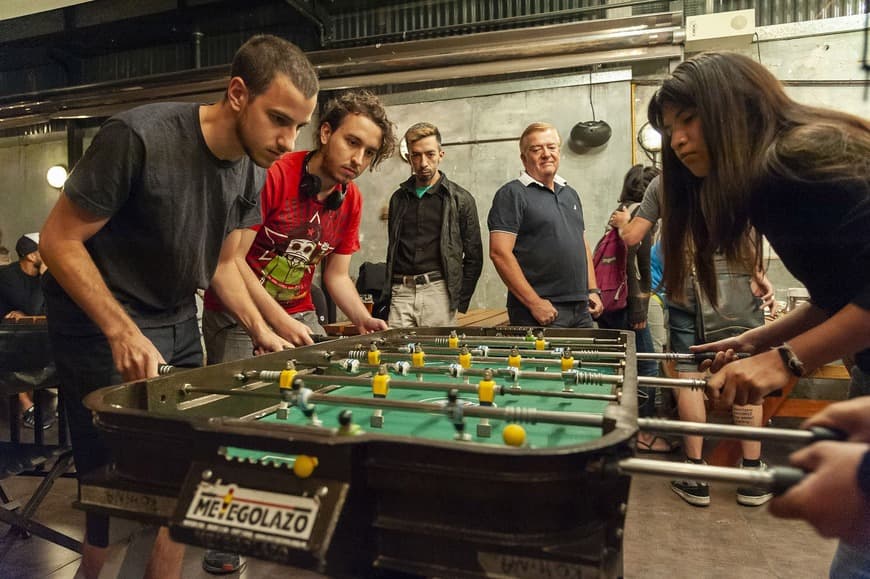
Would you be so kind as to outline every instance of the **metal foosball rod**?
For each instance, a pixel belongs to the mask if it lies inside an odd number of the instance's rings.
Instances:
[[[808,444],[814,442],[825,440],[843,440],[847,437],[843,432],[835,429],[816,427],[809,429],[788,429],[764,427],[757,427],[682,421],[651,418],[637,418],[638,429],[645,432],[652,432],[668,434],[694,435],[707,437],[762,441],[767,440]]]
[[[744,440],[770,440],[805,444],[825,440],[846,440],[847,434],[835,429],[820,427],[808,429],[791,429],[769,428],[665,420],[661,419],[639,418],[636,423],[640,431],[674,434],[685,434]],[[505,408],[466,406],[463,411],[467,416],[500,419],[515,422],[560,424],[582,426],[603,426],[604,418],[601,414],[557,411],[542,411],[532,408]],[[443,411],[443,406],[439,404],[390,400],[386,398],[369,399],[312,392],[307,400],[330,405],[361,406],[437,413]],[[275,394],[241,389],[226,390],[217,388],[198,387],[186,383],[181,389],[182,394],[198,393],[248,397],[276,400]]]
[[[502,420],[510,422],[536,424],[536,423],[602,427],[605,420],[602,414],[558,411],[544,411],[533,408],[512,407],[500,408],[468,405],[463,407],[463,412],[466,416]],[[330,394],[319,394],[315,392],[310,395],[309,401],[335,406],[359,406],[375,408],[384,408],[440,414],[445,413],[445,406],[441,404],[418,402],[409,402],[393,400],[388,398],[368,399]]]
[[[463,411],[466,416],[494,419],[520,423],[542,423],[578,426],[602,426],[605,418],[600,414],[557,411],[543,411],[532,408],[509,407],[505,408],[474,406],[464,406]],[[308,402],[333,406],[383,408],[439,414],[444,414],[445,405],[434,403],[398,401],[387,398],[371,399],[312,392],[306,397]],[[215,388],[202,387],[185,384],[180,390],[182,394],[199,393],[258,398],[267,398],[278,402],[278,398],[273,394],[240,389],[226,390]]]
[[[566,385],[606,385],[611,384],[620,385],[625,381],[623,376],[574,369],[563,372],[541,372],[508,367],[506,368],[490,368],[497,376],[515,382],[523,379],[561,382]],[[486,369],[474,368],[464,368],[454,363],[447,367],[427,366],[413,368],[403,361],[392,364],[392,372],[404,375],[411,373],[421,374],[448,375],[452,377],[471,376],[483,376]],[[638,376],[638,385],[657,387],[672,388],[705,389],[706,381],[702,379],[680,379]],[[356,372],[366,369],[376,370],[377,366],[364,364],[354,358],[335,361],[332,365],[345,371]],[[403,369],[397,368],[397,364],[407,364]]]
[[[775,467],[763,470],[745,469],[683,463],[679,463],[648,459],[628,458],[618,462],[618,469],[627,474],[643,474],[671,478],[732,483],[745,486],[761,487],[769,489],[776,494],[780,494],[803,479],[805,475],[803,470],[791,467]]]
[[[523,378],[556,381],[569,385],[578,385],[585,384],[589,385],[622,384],[623,380],[622,376],[575,370],[558,373],[523,370],[511,367],[495,368],[464,368],[460,365],[455,363],[446,366],[431,366],[413,367],[405,361],[401,360],[391,364],[391,371],[399,375],[418,374],[446,375],[455,378],[466,376],[482,377],[487,369],[491,370],[495,375],[515,383]],[[362,363],[355,359],[336,360],[332,365],[345,371],[354,373],[364,370],[376,370],[377,366]],[[703,383],[699,386],[693,383],[692,387],[703,387]]]
[[[576,368],[587,366],[615,368],[620,368],[624,364],[613,362],[587,361],[583,360],[574,360],[573,365]],[[525,358],[522,363],[528,366],[554,366],[559,365],[560,360],[555,358],[544,359],[534,358]],[[471,356],[471,363],[484,364],[492,364],[502,362],[507,366],[507,358],[491,357],[479,356]],[[400,353],[382,352],[381,361],[386,362],[407,361],[408,353]],[[458,357],[454,354],[432,354],[426,353],[426,359],[431,361],[446,362],[454,362]],[[367,355],[367,351],[363,350],[351,350],[346,353],[349,358],[364,359]]]
[[[525,348],[534,348],[534,338],[528,340],[523,336],[482,336],[478,335],[468,336],[460,333],[457,337],[460,342],[476,341],[491,344],[503,344]],[[543,336],[543,340],[549,343],[590,346],[595,345],[624,347],[624,343],[619,338],[571,337],[561,337]],[[400,337],[404,344],[409,342],[442,346],[447,346],[451,336],[441,335],[407,334]],[[383,343],[391,343],[393,340],[386,339]]]
[[[713,360],[716,356],[717,352],[691,353],[657,352],[652,353],[637,353],[635,357],[639,360],[685,361],[690,362],[700,362],[706,360]],[[747,353],[735,353],[736,359],[744,359],[751,356]]]
[[[571,350],[572,356],[583,360],[600,358],[625,359],[626,355],[624,351],[595,350],[583,348]],[[508,358],[512,353],[512,348],[495,348],[483,345],[468,346],[468,351],[474,356],[485,358]],[[565,350],[560,348],[545,350],[527,350],[526,352],[533,353],[535,357],[545,359],[560,358]],[[430,346],[426,348],[426,354],[446,354],[456,356],[461,347],[453,348],[449,347]],[[401,354],[408,354],[413,347],[410,343],[395,347],[395,351]],[[531,358],[523,358],[524,361],[534,360]]]
[[[536,390],[500,385],[497,393],[504,395],[552,397],[570,399],[585,399],[607,401],[618,401],[618,396],[610,394],[603,394],[556,391]],[[391,379],[389,383],[390,388],[401,389],[431,391],[445,394],[449,389],[456,389],[461,392],[477,393],[477,386],[470,384],[448,383],[438,383]],[[363,377],[342,377],[338,380],[335,376],[317,375],[306,375],[305,380],[306,384],[320,384],[328,386],[345,386],[349,385],[367,387],[371,386],[371,378]]]
[[[716,357],[716,352],[692,353],[654,352],[635,353],[636,360],[682,361],[699,363],[705,360],[712,360]],[[575,348],[570,352],[573,357],[580,360],[611,359],[621,360],[626,358],[625,350],[605,350],[585,348]],[[471,345],[468,350],[472,355],[487,358],[506,358],[510,356],[513,348],[496,348],[483,345]],[[534,350],[534,357],[539,358],[561,358],[564,352],[564,348],[553,348],[555,349]],[[437,354],[444,353],[451,354],[459,351],[460,347],[444,347],[437,346],[426,348],[427,353]],[[394,347],[400,353],[409,353],[413,347],[410,343]],[[734,355],[738,359],[749,358],[749,353],[738,353]],[[535,363],[532,358],[522,360],[527,363]],[[520,348],[521,352],[525,351]]]

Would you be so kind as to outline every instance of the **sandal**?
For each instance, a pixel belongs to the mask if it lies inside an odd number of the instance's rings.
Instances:
[[[639,454],[670,454],[680,449],[680,444],[677,442],[672,442],[665,438],[658,436],[654,436],[648,444],[638,438],[636,441],[636,449]],[[656,444],[660,441],[667,445],[667,448],[657,449]]]

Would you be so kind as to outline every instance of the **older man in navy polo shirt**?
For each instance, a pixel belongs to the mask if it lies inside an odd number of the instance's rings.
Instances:
[[[490,256],[496,269],[509,290],[507,305],[510,323],[514,325],[565,327],[592,327],[592,317],[597,317],[603,309],[593,268],[590,248],[585,239],[582,207],[578,193],[558,174],[561,140],[556,128],[546,123],[533,123],[524,130],[519,143],[524,170],[518,178],[507,183],[497,191],[488,218],[490,234]]]

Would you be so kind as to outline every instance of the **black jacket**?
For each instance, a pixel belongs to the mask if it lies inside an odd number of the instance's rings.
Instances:
[[[442,226],[441,230],[440,249],[442,264],[441,269],[447,283],[451,307],[461,312],[466,312],[473,293],[482,270],[483,259],[479,220],[475,201],[471,194],[463,188],[449,180],[442,172],[441,177],[435,187],[440,187],[446,194],[447,202],[443,204],[444,209],[441,219]],[[389,238],[387,254],[386,287],[391,288],[391,281],[401,222],[408,207],[408,194],[414,194],[415,182],[413,175],[396,190],[390,199],[388,232]]]

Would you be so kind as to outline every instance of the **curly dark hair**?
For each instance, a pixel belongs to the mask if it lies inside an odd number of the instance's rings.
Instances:
[[[347,115],[352,114],[361,114],[373,121],[382,131],[382,139],[381,144],[369,169],[374,170],[383,160],[392,156],[396,148],[397,143],[394,124],[387,118],[387,114],[379,98],[370,91],[362,89],[360,90],[347,91],[331,99],[327,104],[321,118],[321,123],[328,123],[333,132],[338,129]],[[318,140],[318,149],[320,145]]]

